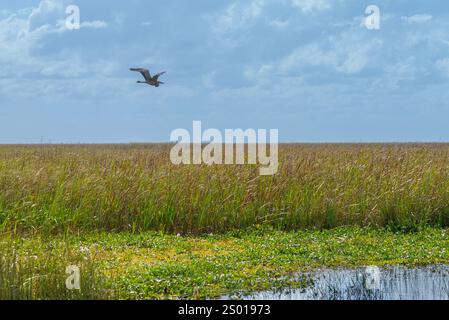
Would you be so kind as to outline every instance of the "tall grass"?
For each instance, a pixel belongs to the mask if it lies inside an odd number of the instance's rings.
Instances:
[[[41,245],[46,244],[45,248],[30,247],[30,242],[23,242],[17,239],[2,236],[0,244],[0,300],[67,300],[74,299],[78,300],[107,299],[114,297],[112,290],[108,289],[106,278],[99,270],[94,258],[88,254],[84,254],[79,251],[75,252],[68,247],[53,247],[50,242],[32,242]],[[70,290],[66,286],[66,280],[69,275],[65,273],[68,266],[78,266],[80,273],[80,289]]]
[[[98,230],[128,230],[132,231],[155,230],[189,233],[219,232],[256,225],[269,225],[279,229],[328,228],[344,225],[375,226],[409,230],[425,225],[449,227],[449,144],[370,145],[282,145],[279,150],[280,164],[278,173],[273,176],[260,176],[258,165],[208,166],[204,165],[174,166],[169,161],[170,145],[155,145],[28,146],[0,146],[0,231],[13,230],[17,233],[26,232],[76,232]]]

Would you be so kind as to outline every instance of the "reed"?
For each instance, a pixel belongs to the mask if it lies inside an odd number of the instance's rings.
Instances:
[[[21,233],[50,233],[100,231],[132,231],[137,232],[150,230],[199,234],[213,232],[223,232],[265,224],[279,230],[325,229],[346,225],[386,227],[396,230],[416,230],[422,226],[449,227],[449,144],[295,145],[281,145],[279,149],[279,170],[275,176],[259,176],[259,165],[199,165],[177,166],[171,164],[169,159],[170,145],[166,144],[148,145],[80,145],[0,146],[0,230]]]
[[[102,274],[98,265],[95,261],[96,258],[87,253],[65,245],[52,246],[52,242],[19,240],[15,237],[2,237],[0,244],[0,300],[88,300],[109,299],[114,297],[114,291],[110,289],[110,285]],[[78,266],[80,273],[80,288],[72,290],[66,286],[66,279],[71,275],[66,273],[67,266]]]

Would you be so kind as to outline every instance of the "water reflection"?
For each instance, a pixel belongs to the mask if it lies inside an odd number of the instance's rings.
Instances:
[[[412,268],[400,267],[392,267],[380,269],[376,268],[363,268],[351,270],[345,269],[333,269],[319,270],[310,275],[313,283],[308,287],[303,289],[282,290],[277,292],[271,291],[256,293],[248,296],[239,297],[244,299],[317,300],[449,300],[449,266],[443,265]]]

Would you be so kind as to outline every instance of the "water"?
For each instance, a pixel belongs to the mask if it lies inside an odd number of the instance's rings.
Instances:
[[[308,287],[301,289],[288,289],[277,291],[269,291],[240,296],[229,296],[224,298],[234,298],[272,300],[449,300],[449,265],[436,265],[424,267],[410,268],[396,266],[381,269],[376,267],[353,269],[323,269],[307,275],[313,280]]]

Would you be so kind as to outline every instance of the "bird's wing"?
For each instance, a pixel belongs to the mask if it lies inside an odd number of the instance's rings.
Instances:
[[[155,75],[154,74],[154,79],[157,80],[158,80],[159,76],[160,76],[166,73],[165,71],[163,72],[161,72]]]
[[[149,71],[148,69],[140,68],[130,68],[131,72],[132,71],[140,72],[146,81],[150,81],[151,80],[151,76]]]

